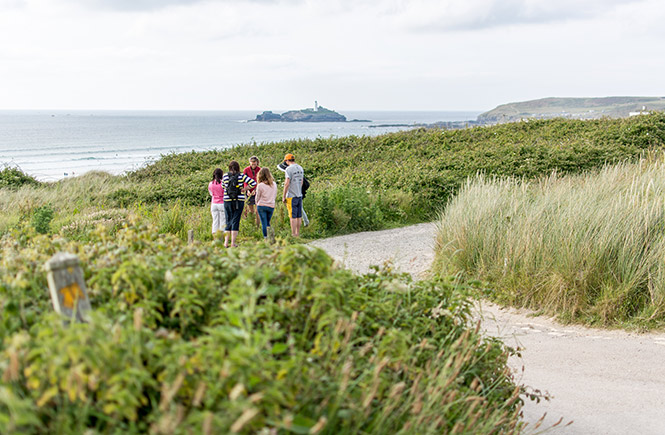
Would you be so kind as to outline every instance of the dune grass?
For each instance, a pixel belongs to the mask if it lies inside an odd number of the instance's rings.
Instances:
[[[665,324],[665,158],[660,154],[650,156],[636,163],[626,163],[605,167],[598,171],[580,175],[562,177],[555,174],[537,181],[479,176],[468,181],[458,196],[452,199],[441,216],[436,245],[437,253],[436,270],[450,272],[462,271],[468,275],[488,282],[492,289],[488,296],[498,301],[558,315],[563,321],[581,321],[591,324],[647,327]]]

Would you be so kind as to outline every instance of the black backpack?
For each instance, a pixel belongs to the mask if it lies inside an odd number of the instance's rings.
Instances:
[[[236,173],[235,174],[229,175],[226,193],[230,200],[237,200],[241,193],[241,189],[239,185],[240,174]]]
[[[301,189],[303,199],[306,195],[306,193],[310,186],[310,183],[307,178],[303,177],[303,181]]]

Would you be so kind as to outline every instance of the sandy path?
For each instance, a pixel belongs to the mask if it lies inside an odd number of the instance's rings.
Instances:
[[[548,392],[552,397],[552,401],[539,403],[529,402],[524,408],[525,419],[532,428],[543,414],[547,413],[543,427],[550,426],[563,417],[563,424],[572,421],[570,425],[554,429],[552,433],[571,434],[665,434],[665,333],[641,334],[591,329],[575,326],[564,326],[544,317],[534,317],[523,311],[501,309],[489,303],[483,303],[479,310],[486,333],[503,338],[508,345],[522,348],[522,358],[513,358],[510,362],[518,381],[535,389]],[[350,269],[359,272],[367,272],[370,265],[392,261],[396,269],[410,273],[416,277],[425,276],[433,258],[435,224],[422,224],[404,228],[336,237],[313,242]]]

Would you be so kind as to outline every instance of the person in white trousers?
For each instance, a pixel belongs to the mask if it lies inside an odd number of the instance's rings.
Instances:
[[[211,182],[209,183],[208,188],[210,194],[212,198],[211,208],[212,220],[212,230],[213,238],[222,238],[216,234],[224,231],[226,224],[224,205],[224,191],[222,183],[223,173],[222,169],[216,168],[213,172],[213,177]]]

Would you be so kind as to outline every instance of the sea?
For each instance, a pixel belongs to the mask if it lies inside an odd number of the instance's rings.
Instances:
[[[53,181],[81,175],[89,171],[98,170],[120,174],[138,169],[155,161],[164,154],[223,149],[242,144],[254,143],[258,144],[285,140],[305,138],[310,139],[351,136],[371,136],[413,128],[414,124],[428,124],[440,121],[457,121],[474,120],[480,112],[452,111],[339,111],[350,120],[355,119],[366,121],[341,123],[337,122],[318,123],[296,122],[250,122],[260,111],[0,111],[0,169],[9,166],[18,168],[41,181]]]

